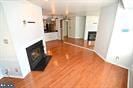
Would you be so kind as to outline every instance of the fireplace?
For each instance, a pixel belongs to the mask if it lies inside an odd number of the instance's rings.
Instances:
[[[49,61],[51,57],[45,54],[43,45],[43,41],[41,40],[36,43],[26,48],[26,50],[29,62],[31,70],[43,70],[45,68]]]
[[[91,41],[95,41],[96,37],[96,32],[94,31],[90,31],[92,32],[88,32],[88,39],[86,40]]]

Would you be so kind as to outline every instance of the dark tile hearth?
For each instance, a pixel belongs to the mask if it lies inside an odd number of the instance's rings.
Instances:
[[[50,60],[51,60],[52,56],[46,56],[46,57],[42,59],[39,63],[33,70],[34,71],[44,71]]]

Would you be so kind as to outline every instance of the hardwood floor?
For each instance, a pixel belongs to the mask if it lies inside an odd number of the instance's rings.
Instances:
[[[68,45],[60,41],[53,41],[47,43],[47,49],[49,54],[53,56],[50,62],[46,68],[43,72],[35,71],[32,72],[27,75],[25,79],[11,79],[14,83],[16,87],[17,88],[127,88],[127,78],[128,72],[127,70],[114,65],[108,63],[103,61],[102,59],[93,52],[80,48]]]
[[[64,38],[64,42],[66,42],[77,45],[83,47],[90,49],[93,49],[94,47],[94,43],[96,42],[92,41],[87,42],[86,40],[73,38]]]

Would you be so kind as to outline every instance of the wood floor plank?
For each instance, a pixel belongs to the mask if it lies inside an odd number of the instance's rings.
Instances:
[[[91,51],[77,47],[66,44],[61,41],[50,41],[52,42],[47,42],[47,48],[48,54],[52,55],[52,59],[51,60],[44,71],[43,72],[35,71],[34,71],[30,73],[23,79],[11,79],[14,83],[16,88],[127,88],[127,79],[128,73],[127,69],[122,68],[111,64],[104,61],[95,53]],[[7,79],[9,78],[5,78],[0,81]]]

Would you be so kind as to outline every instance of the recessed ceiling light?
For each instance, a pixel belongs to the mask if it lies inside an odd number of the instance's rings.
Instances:
[[[65,15],[68,15],[69,13],[69,11],[67,9],[65,12]]]
[[[52,15],[55,15],[55,2],[52,2],[51,5]]]
[[[70,14],[69,13],[68,7],[66,7],[65,14],[66,15]]]
[[[46,2],[49,0],[44,0]]]

